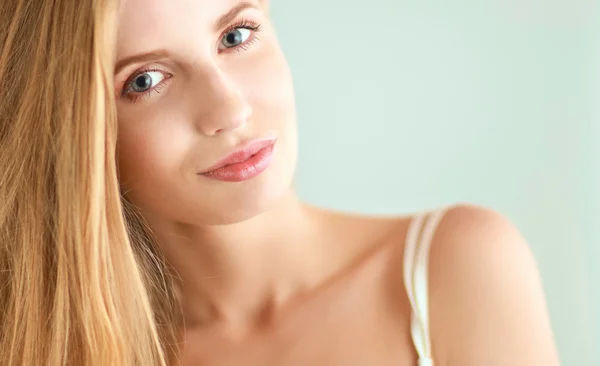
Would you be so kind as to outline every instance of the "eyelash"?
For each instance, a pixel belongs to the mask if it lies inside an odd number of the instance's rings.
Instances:
[[[149,98],[154,93],[160,93],[160,90],[165,86],[165,84],[173,75],[159,69],[151,67],[143,67],[133,74],[124,84],[124,86],[120,94],[120,99],[126,99],[134,104],[140,98]],[[218,52],[229,52],[234,51],[241,52],[241,50],[247,50],[249,46],[259,39],[256,34],[261,31],[261,25],[249,20],[244,19],[227,28],[221,35],[219,39],[219,44],[224,36],[235,29],[241,28],[251,30],[253,33],[247,41],[235,47],[227,49]],[[145,92],[132,95],[130,92],[133,83],[139,76],[149,72],[160,72],[166,75],[165,77],[159,84]]]

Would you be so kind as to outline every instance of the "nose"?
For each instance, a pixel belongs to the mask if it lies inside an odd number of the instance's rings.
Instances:
[[[252,114],[252,109],[238,85],[232,78],[217,67],[213,65],[212,67],[204,67],[195,73],[194,76],[197,91],[192,101],[193,105],[195,123],[199,131],[206,136],[215,136],[223,132],[234,130],[245,124]]]

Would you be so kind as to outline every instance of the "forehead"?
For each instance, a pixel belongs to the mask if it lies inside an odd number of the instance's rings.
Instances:
[[[242,1],[238,0],[121,0],[118,15],[118,30],[117,55],[126,56],[133,52],[149,50],[160,44],[165,47],[165,42],[171,44],[182,40],[189,41],[211,32],[218,18]]]

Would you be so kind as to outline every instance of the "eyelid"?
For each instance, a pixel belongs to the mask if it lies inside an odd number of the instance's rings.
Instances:
[[[226,34],[234,29],[239,28],[248,28],[246,29],[260,28],[261,26],[259,22],[251,20],[252,19],[246,18],[240,18],[240,19],[234,22],[230,25],[225,28],[221,33],[221,37],[222,37]]]
[[[128,75],[124,79],[120,84],[122,89],[127,85],[131,83],[137,77],[142,74],[149,72],[160,72],[167,75],[173,75],[162,67],[154,63],[153,64],[149,64],[141,66],[134,70],[133,72],[124,75]]]

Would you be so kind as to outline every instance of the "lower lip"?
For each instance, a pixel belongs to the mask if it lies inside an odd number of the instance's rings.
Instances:
[[[257,176],[266,170],[271,161],[274,145],[274,144],[265,147],[243,162],[228,165],[203,174],[202,175],[212,179],[227,182],[240,182],[248,180]]]

